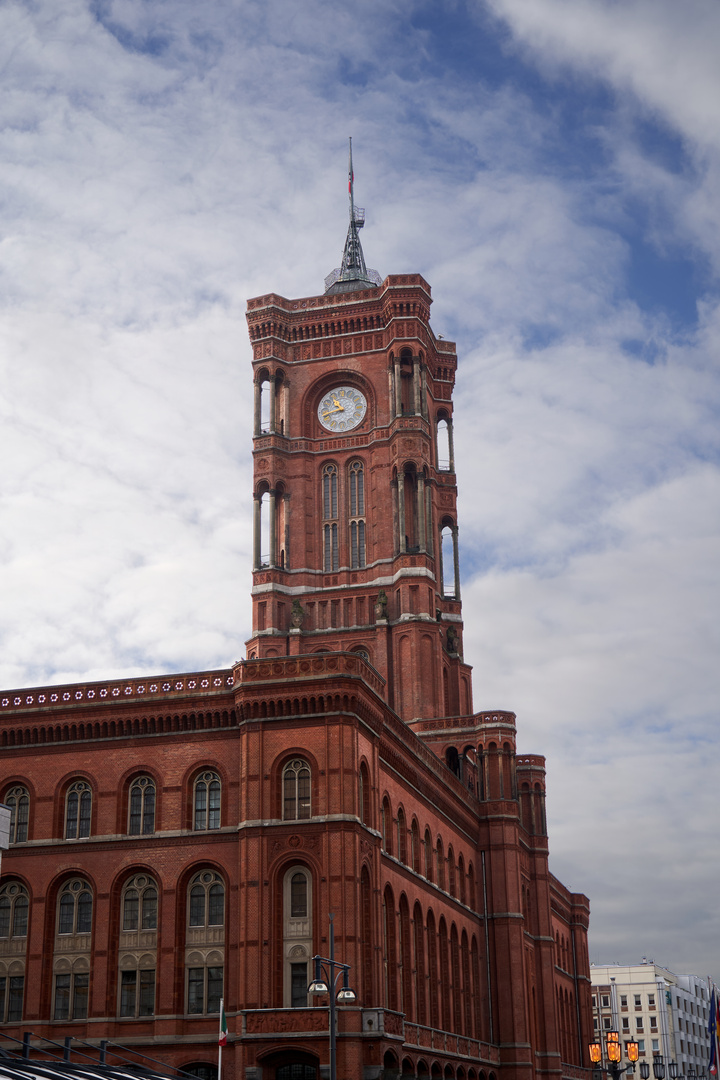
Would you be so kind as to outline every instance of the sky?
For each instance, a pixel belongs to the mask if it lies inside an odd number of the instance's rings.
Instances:
[[[242,657],[250,630],[251,488],[251,355],[245,322],[246,299],[272,291],[291,297],[317,295],[341,256],[347,225],[347,137],[353,136],[356,200],[367,212],[363,243],[367,263],[382,274],[420,272],[433,287],[432,328],[459,346],[455,420],[466,659],[474,665],[474,707],[516,711],[519,751],[547,755],[551,871],[591,900],[591,962],[633,964],[645,956],[677,972],[720,977],[720,865],[718,835],[718,710],[720,314],[720,6],[713,0],[370,0],[352,6],[319,0],[6,0],[0,7],[0,682],[3,688],[223,667]]]

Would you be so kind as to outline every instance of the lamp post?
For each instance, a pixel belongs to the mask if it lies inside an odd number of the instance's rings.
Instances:
[[[631,1077],[634,1073],[639,1054],[639,1045],[635,1042],[627,1042],[626,1047],[626,1054],[629,1062],[625,1067],[621,1067],[622,1049],[617,1031],[607,1031],[606,1036],[606,1053],[608,1064],[608,1068],[613,1080],[618,1080],[621,1075],[627,1072]],[[599,1041],[589,1044],[590,1059],[593,1065],[593,1080],[602,1080],[602,1046]]]
[[[355,1003],[356,995],[349,985],[349,977],[350,965],[334,960],[334,914],[330,913],[330,958],[315,955],[313,959],[315,966],[313,980],[308,988],[308,993],[313,996],[329,995],[329,1037],[330,1059],[330,1080],[336,1080],[336,1002],[341,1005],[350,1005]],[[337,984],[342,975],[342,987],[337,991]]]

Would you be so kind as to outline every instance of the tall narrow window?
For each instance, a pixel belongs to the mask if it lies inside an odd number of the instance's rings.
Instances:
[[[67,792],[65,822],[65,839],[71,839],[86,838],[90,836],[92,796],[90,785],[84,781],[77,781],[71,785]]]
[[[27,949],[29,902],[28,892],[22,882],[10,880],[0,887],[0,1023],[18,1021],[22,1019],[25,966],[25,957]]]
[[[194,788],[194,830],[211,830],[220,828],[221,787],[219,775],[215,772],[208,771],[199,774],[195,781]]]
[[[57,1020],[85,1020],[88,1015],[92,919],[93,915],[93,894],[88,882],[80,877],[65,882],[58,897],[53,967],[53,995],[52,1017]]]
[[[220,876],[213,871],[205,870],[195,875],[190,882],[188,891],[186,944],[187,1012],[191,1014],[217,1013],[223,996],[225,888]]]
[[[351,567],[354,569],[366,567],[365,519],[364,467],[362,463],[356,461],[351,464],[349,470],[349,499]]]
[[[5,804],[10,808],[11,814],[9,842],[13,844],[27,841],[28,837],[29,807],[29,796],[28,789],[23,786],[16,786],[7,791],[4,797]]]
[[[285,873],[283,881],[283,965],[284,974],[283,1007],[301,1008],[308,1006],[307,988],[309,980],[309,961],[312,954],[311,901],[312,879],[307,867],[294,866]]]
[[[155,784],[149,777],[138,777],[132,783],[130,790],[128,834],[133,835],[144,835],[153,834],[155,827]]]
[[[337,467],[333,464],[328,464],[323,468],[322,479],[323,535],[323,568],[325,572],[337,571],[339,567],[338,524],[338,478]]]
[[[137,874],[126,882],[123,890],[119,948],[119,1016],[124,1017],[140,1018],[154,1015],[157,956],[158,893],[156,882],[146,874]]]
[[[283,794],[283,820],[300,820],[309,819],[311,815],[311,774],[309,764],[301,759],[294,759],[287,764],[283,770],[282,784]]]

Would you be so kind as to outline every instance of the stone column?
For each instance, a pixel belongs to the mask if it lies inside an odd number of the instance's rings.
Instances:
[[[421,413],[420,378],[420,360],[419,355],[413,355],[413,408],[416,415]]]
[[[402,393],[401,384],[400,361],[398,356],[394,360],[395,401],[395,415],[399,417],[402,413]]]
[[[276,493],[273,487],[269,492],[269,544],[270,550],[268,563],[270,567],[275,567],[276,563],[277,538],[276,531]]]
[[[253,498],[253,569],[256,570],[260,569],[261,563],[261,496],[255,495]]]
[[[270,413],[269,428],[271,433],[275,433],[276,429],[276,375],[271,375],[269,379],[270,407]]]
[[[417,534],[418,544],[420,551],[425,551],[427,546],[426,541],[425,508],[425,480],[424,471],[417,472],[417,491],[416,495],[417,503]]]
[[[447,426],[449,459],[449,469],[451,473],[455,472],[454,448],[453,429],[453,422],[451,417],[448,417],[446,421]]]
[[[458,528],[456,524],[452,526],[453,555],[454,561],[455,600],[460,600],[460,578],[459,557],[458,534]]]
[[[284,531],[284,543],[285,561],[284,565],[285,569],[289,569],[289,562],[290,526],[290,509],[289,505],[290,497],[288,492],[283,495],[283,509]]]
[[[398,503],[399,553],[404,553],[406,549],[405,514],[405,473],[404,469],[398,472],[397,481]]]
[[[256,380],[254,383],[254,436],[256,437],[261,434],[261,401],[262,387],[260,382]]]
[[[425,516],[426,544],[428,553],[432,556],[434,552],[434,526],[432,514],[432,496],[430,483],[425,486],[426,508]]]

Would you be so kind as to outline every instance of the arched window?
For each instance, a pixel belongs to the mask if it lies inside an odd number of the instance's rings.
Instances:
[[[9,840],[10,844],[24,842],[28,840],[29,806],[29,793],[27,788],[23,786],[16,786],[11,788],[6,792],[3,800],[10,809],[11,815]]]
[[[410,862],[413,870],[419,873],[421,872],[420,841],[419,830],[417,820],[413,819],[411,827],[411,855]]]
[[[402,863],[407,864],[407,832],[405,816],[402,807],[398,808],[397,827],[397,835],[398,839],[397,850],[397,856]]]
[[[157,887],[153,879],[143,875],[137,875],[126,884],[123,894],[122,909],[123,907],[122,926],[123,931],[150,930],[157,930],[157,912],[158,896]]]
[[[54,973],[54,995],[52,1017],[56,1020],[87,1020],[88,1009],[90,974],[90,958],[93,904],[92,890],[88,882],[80,877],[65,882],[58,897],[53,969]]]
[[[448,890],[451,896],[457,897],[456,882],[456,870],[454,858],[454,851],[451,845],[448,849],[447,861],[448,873]]]
[[[58,905],[57,931],[58,935],[73,935],[90,934],[92,927],[92,915],[93,899],[91,890],[87,881],[80,879],[73,879],[65,884],[61,892]]]
[[[225,888],[220,875],[210,870],[203,870],[193,876],[188,887],[186,945],[186,987],[187,1013],[192,1014],[205,1014],[218,1013],[223,995],[224,958]]]
[[[338,478],[337,467],[331,463],[324,466],[322,474],[322,503],[323,525],[323,568],[325,572],[337,571],[339,566],[338,525]]]
[[[6,939],[23,938],[27,936],[29,905],[29,898],[26,888],[20,882],[11,881],[0,887],[0,941]]]
[[[364,568],[366,564],[365,516],[364,467],[362,462],[356,461],[349,466],[349,494],[350,560],[352,569]]]
[[[370,784],[368,772],[366,764],[362,761],[359,772],[359,788],[358,793],[360,818],[364,825],[371,825],[370,808]]]
[[[309,981],[308,965],[313,952],[312,943],[312,879],[309,870],[303,866],[295,866],[287,870],[283,879],[283,1008],[305,1008],[308,1004],[307,988]]]
[[[223,883],[218,874],[210,871],[203,871],[195,876],[192,880],[189,891],[189,913],[188,926],[193,927],[207,927],[224,925],[224,904],[225,892]]]
[[[426,828],[424,839],[424,873],[427,880],[431,882],[434,880],[433,869],[433,848],[430,830]]]
[[[211,830],[220,828],[221,788],[219,775],[213,771],[204,771],[195,778],[193,799],[194,803],[194,829],[198,831],[203,830]]]
[[[120,983],[119,988],[119,1014],[123,1017],[142,1017],[154,1015],[157,956],[157,920],[158,889],[155,881],[146,874],[138,874],[127,881],[123,890],[119,956]]]
[[[444,853],[442,841],[438,836],[436,848],[436,882],[439,887],[444,890],[445,888],[445,872]]]
[[[392,839],[392,813],[389,801],[386,796],[382,802],[381,813],[381,820],[382,850],[391,855],[393,854]]]
[[[86,838],[90,836],[92,793],[90,785],[85,781],[77,781],[69,787],[66,798],[65,829],[65,839],[71,839]]]
[[[283,802],[283,820],[305,820],[311,817],[311,772],[308,763],[301,759],[294,759],[285,765],[282,776]]]
[[[153,834],[155,827],[155,784],[148,776],[142,776],[133,780],[130,789],[128,829],[129,835],[144,835]]]

